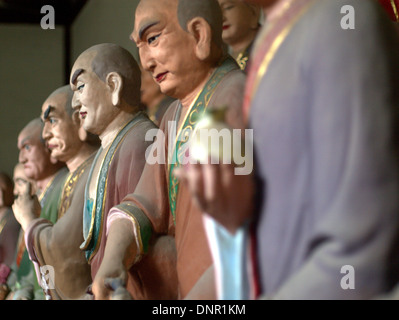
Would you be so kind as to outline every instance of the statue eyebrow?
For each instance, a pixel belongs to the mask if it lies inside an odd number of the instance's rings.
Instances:
[[[50,104],[44,113],[43,118],[44,120],[48,119],[49,115],[52,109],[53,110],[54,108],[54,106],[53,108]]]
[[[139,35],[139,39],[142,39],[142,37],[145,31],[146,31],[153,26],[159,23],[159,21],[154,21],[156,22],[150,22],[146,23],[142,26],[140,27],[138,35]]]
[[[19,182],[28,183],[28,181],[22,178],[18,177],[15,179],[15,182]]]
[[[74,73],[72,77],[71,78],[71,83],[73,84],[75,83],[77,78],[80,74],[84,72],[84,70],[82,69],[77,69]]]
[[[25,138],[21,141],[20,145],[22,149],[26,144],[27,144],[29,143],[32,137],[31,136],[29,136]]]

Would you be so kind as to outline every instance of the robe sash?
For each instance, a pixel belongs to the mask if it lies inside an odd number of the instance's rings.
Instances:
[[[228,56],[215,71],[195,100],[194,102],[190,107],[180,128],[177,133],[172,152],[169,159],[169,201],[171,213],[175,223],[176,215],[176,206],[179,187],[179,180],[174,176],[173,171],[177,167],[181,166],[184,162],[183,158],[187,150],[188,144],[186,144],[190,139],[195,128],[207,108],[210,101],[217,87],[226,74],[233,70],[239,69],[239,68],[235,60],[230,56]]]
[[[270,63],[273,59],[278,50],[288,35],[292,28],[298,20],[306,11],[315,0],[297,0],[295,1],[287,1],[279,16],[261,31],[259,37],[256,42],[250,68],[248,75],[244,97],[243,110],[245,124],[248,122],[249,112],[252,99],[257,90],[260,81],[266,73]]]

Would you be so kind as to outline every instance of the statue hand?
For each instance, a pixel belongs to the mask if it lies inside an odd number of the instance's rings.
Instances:
[[[21,226],[25,232],[30,222],[36,218],[40,216],[41,208],[40,204],[36,195],[31,196],[31,184],[28,182],[26,182],[22,192],[15,200],[12,206],[13,211],[16,219],[21,225]]]
[[[117,291],[120,287],[125,285],[127,277],[127,273],[125,268],[122,263],[118,263],[117,261],[106,261],[104,259],[97,273],[93,282],[92,289],[94,296],[95,300],[111,300],[115,298],[113,294]]]
[[[114,300],[131,300],[133,299],[129,292],[125,287],[125,282],[120,278],[106,278],[105,281],[105,285],[113,290],[113,294],[111,295],[111,299]]]

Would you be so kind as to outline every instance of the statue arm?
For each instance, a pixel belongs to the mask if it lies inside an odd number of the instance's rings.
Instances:
[[[133,229],[130,223],[126,223],[126,219],[118,218],[112,222],[108,233],[107,242],[105,249],[103,262],[100,267],[93,282],[93,292],[95,299],[100,300],[109,299],[113,290],[105,285],[105,280],[108,278],[119,278],[125,283],[127,279],[127,271],[133,263],[132,257],[136,256],[138,250]]]

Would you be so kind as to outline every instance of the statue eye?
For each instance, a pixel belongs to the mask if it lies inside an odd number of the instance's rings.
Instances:
[[[153,36],[148,38],[147,42],[149,43],[147,44],[152,44],[153,42],[157,40],[160,35],[160,34]]]
[[[225,10],[229,10],[234,8],[236,6],[234,5],[228,5],[222,8]]]
[[[78,86],[77,90],[80,91],[84,88],[85,84],[81,84],[83,85]]]

